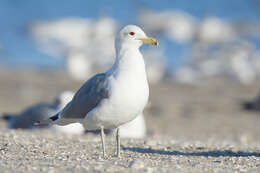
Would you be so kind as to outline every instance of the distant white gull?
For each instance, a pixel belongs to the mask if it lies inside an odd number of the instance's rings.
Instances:
[[[123,138],[144,138],[146,135],[146,128],[145,119],[143,114],[140,114],[133,120],[127,123],[120,126],[120,136]]]
[[[110,129],[117,128],[116,136],[117,144],[117,156],[120,157],[120,143],[119,126],[131,121],[144,111],[143,110],[148,101],[149,93],[149,88],[145,69],[145,65],[143,57],[139,50],[140,46],[144,43],[153,45],[157,45],[157,40],[153,38],[147,37],[145,33],[138,26],[132,25],[128,25],[121,30],[118,34],[115,42],[116,52],[116,59],[114,64],[107,72],[95,75],[86,82],[77,92],[70,103],[61,111],[49,119],[38,124],[42,124],[52,122],[61,125],[66,125],[70,123],[80,122],[89,130],[101,129],[101,138],[104,158],[106,154],[105,149],[104,129]]]

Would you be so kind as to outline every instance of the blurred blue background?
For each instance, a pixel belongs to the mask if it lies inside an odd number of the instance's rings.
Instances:
[[[59,65],[63,62],[59,59],[56,59],[48,55],[41,52],[35,45],[29,36],[26,34],[28,25],[31,22],[35,20],[43,20],[58,19],[72,16],[79,17],[83,17],[95,19],[101,16],[106,15],[114,18],[123,24],[137,23],[137,17],[138,11],[142,8],[149,8],[158,11],[177,9],[183,10],[199,18],[204,17],[208,15],[212,16],[216,16],[230,20],[259,20],[259,12],[253,1],[247,0],[218,0],[214,1],[204,0],[198,0],[195,2],[191,0],[163,0],[161,1],[153,0],[131,1],[133,0],[119,1],[120,0],[108,1],[104,0],[92,1],[81,0],[67,1],[55,0],[57,1],[48,0],[42,1],[28,0],[24,1],[14,0],[0,0],[0,19],[1,23],[0,32],[0,40],[1,46],[7,58],[1,59],[1,63],[5,62],[10,65],[24,65],[47,66],[54,66]],[[177,58],[174,60],[184,58],[182,53],[187,45],[181,45],[177,43],[172,43],[167,45],[167,58]]]
[[[117,30],[121,27],[127,24],[136,24],[140,25],[150,34],[152,34],[160,40],[164,60],[167,64],[165,68],[167,76],[174,76],[176,79],[176,69],[183,66],[188,63],[194,63],[194,50],[195,40],[199,39],[194,36],[188,40],[180,41],[169,37],[169,30],[159,29],[159,32],[154,32],[154,30],[141,20],[144,10],[149,10],[156,14],[167,12],[180,12],[193,18],[196,22],[196,26],[203,25],[203,21],[209,17],[213,17],[220,21],[222,20],[231,26],[234,31],[240,27],[244,31],[235,33],[236,41],[242,39],[252,45],[254,49],[259,49],[260,42],[258,34],[249,34],[254,27],[259,28],[258,24],[260,11],[259,1],[255,0],[216,0],[212,1],[206,0],[198,0],[195,2],[191,0],[164,0],[160,1],[154,0],[147,0],[137,1],[127,0],[122,2],[118,0],[110,1],[100,0],[96,1],[76,0],[72,1],[50,0],[41,1],[29,0],[25,1],[13,0],[0,0],[0,19],[1,23],[0,32],[0,64],[5,66],[14,67],[26,67],[30,66],[37,67],[64,67],[66,63],[66,58],[58,58],[52,54],[47,53],[40,48],[32,34],[31,25],[35,21],[39,22],[44,21],[56,21],[70,17],[77,18],[83,18],[94,21],[104,17],[109,17],[117,22]],[[216,48],[221,44],[216,44],[207,44]],[[201,67],[194,67],[202,73]],[[191,70],[185,71],[188,74],[193,73]],[[253,27],[246,28],[249,24]],[[198,29],[193,32],[198,34]],[[174,37],[178,35],[178,30]],[[188,75],[187,79],[192,78]],[[227,42],[231,43],[229,38]]]

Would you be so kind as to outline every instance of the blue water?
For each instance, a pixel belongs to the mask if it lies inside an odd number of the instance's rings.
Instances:
[[[0,0],[0,44],[4,50],[4,58],[0,58],[0,64],[6,64],[16,66],[25,66],[29,65],[38,66],[62,66],[64,62],[60,59],[46,55],[39,50],[37,48],[27,32],[27,28],[31,21],[36,20],[58,19],[60,18],[72,16],[85,17],[94,19],[106,15],[113,17],[122,24],[136,23],[136,15],[141,8],[150,8],[157,11],[170,10],[174,10],[178,9],[183,10],[199,18],[202,18],[206,16],[217,16],[230,21],[235,21],[248,20],[254,21],[258,20],[260,15],[259,4],[254,4],[255,0],[120,0],[113,0],[109,1],[105,0],[92,0],[90,1],[84,0],[17,0]],[[175,66],[177,66],[183,62],[189,55],[190,45],[186,44],[181,44],[170,41],[166,38],[161,38],[166,45],[166,54],[169,61]],[[259,46],[259,39],[255,39],[255,43]]]

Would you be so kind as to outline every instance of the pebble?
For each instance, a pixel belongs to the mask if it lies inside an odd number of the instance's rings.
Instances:
[[[134,160],[130,161],[129,166],[131,168],[140,169],[145,167],[145,165],[143,161],[139,159]]]

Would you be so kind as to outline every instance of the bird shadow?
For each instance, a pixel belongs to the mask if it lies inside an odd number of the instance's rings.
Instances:
[[[250,157],[248,156],[260,157],[260,153],[254,152],[249,152],[239,151],[235,152],[231,150],[221,150],[203,151],[186,152],[176,151],[167,151],[158,149],[146,148],[128,147],[124,147],[123,145],[122,149],[128,151],[136,152],[141,153],[155,154],[166,155],[185,156],[192,156],[215,157]]]

